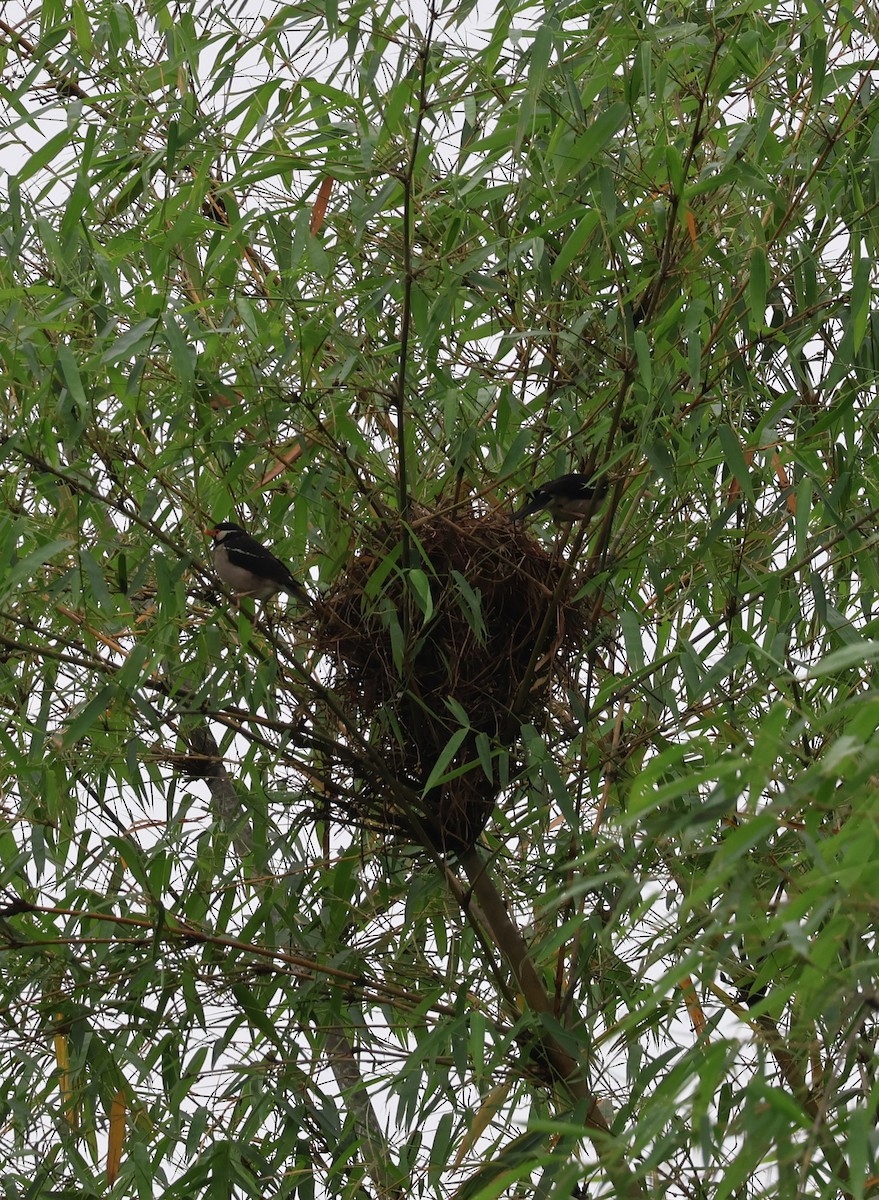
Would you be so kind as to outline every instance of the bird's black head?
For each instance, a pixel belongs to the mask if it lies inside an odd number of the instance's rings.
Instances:
[[[228,522],[221,522],[215,526],[207,529],[204,531],[206,535],[214,539],[218,539],[222,540],[223,535],[234,533],[244,533],[243,528],[236,523]]]

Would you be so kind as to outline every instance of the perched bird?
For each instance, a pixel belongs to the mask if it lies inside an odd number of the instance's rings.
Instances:
[[[288,567],[267,548],[236,524],[224,521],[215,528],[205,529],[205,534],[213,539],[213,563],[217,576],[238,596],[248,596],[267,601],[283,589],[308,603],[309,597],[304,588],[292,575]]]
[[[545,508],[557,522],[570,522],[591,516],[607,491],[607,482],[605,478],[595,479],[592,474],[573,473],[563,475],[531,491],[525,505],[511,515],[513,520],[521,520]]]

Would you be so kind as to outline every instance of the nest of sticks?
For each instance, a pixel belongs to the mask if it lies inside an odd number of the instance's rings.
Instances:
[[[358,708],[364,737],[396,779],[420,799],[415,805],[401,806],[366,769],[341,815],[353,822],[422,843],[426,841],[443,854],[471,847],[485,826],[504,783],[496,769],[498,748],[510,749],[518,739],[522,723],[546,705],[550,684],[582,645],[586,630],[586,605],[573,602],[579,584],[560,555],[551,553],[504,513],[434,513],[420,518],[410,539],[410,572],[400,571],[404,530],[387,527],[355,555],[335,586],[324,598],[316,643],[334,667],[333,688]]]

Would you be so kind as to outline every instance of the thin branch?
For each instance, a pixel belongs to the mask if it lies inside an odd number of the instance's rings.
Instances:
[[[436,11],[431,3],[426,35],[417,55],[420,65],[418,104],[408,164],[401,177],[403,188],[403,267],[404,271],[399,363],[396,386],[396,400],[398,455],[399,512],[404,523],[402,556],[404,570],[411,566],[411,549],[408,532],[405,525],[408,520],[410,506],[406,444],[406,380],[411,322],[411,301],[414,272],[412,258],[413,216],[413,193],[416,165],[421,142],[422,128],[427,106],[427,76]]]

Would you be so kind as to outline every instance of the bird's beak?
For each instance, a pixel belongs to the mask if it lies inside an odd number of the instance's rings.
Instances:
[[[219,532],[216,528],[207,528],[203,530],[203,534],[211,538],[216,538]]]

